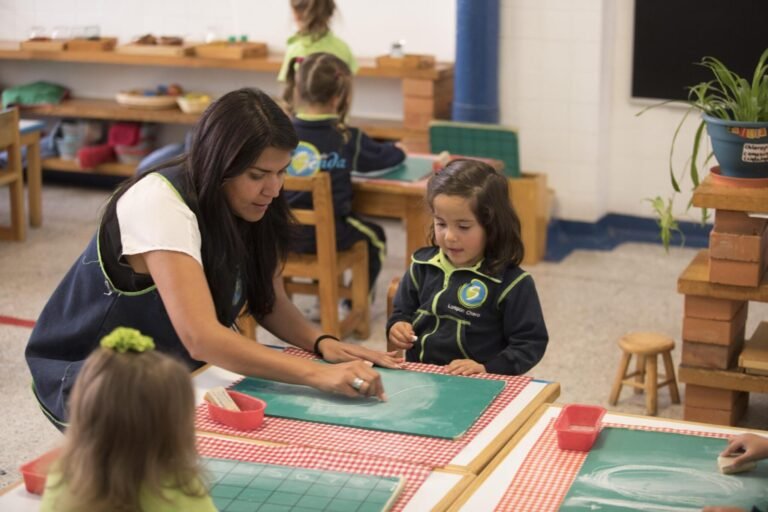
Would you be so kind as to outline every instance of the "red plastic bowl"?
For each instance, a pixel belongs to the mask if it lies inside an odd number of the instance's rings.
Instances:
[[[42,495],[44,490],[47,476],[51,465],[59,456],[60,452],[60,448],[56,448],[29,462],[23,464],[20,468],[27,491],[33,494]]]
[[[603,407],[590,405],[570,404],[563,408],[554,425],[557,434],[558,448],[566,450],[589,451],[600,432],[602,418],[606,411]]]
[[[252,430],[258,428],[262,425],[266,406],[266,402],[260,399],[238,392],[228,390],[227,392],[240,409],[240,411],[232,411],[218,406],[208,402],[208,410],[210,417],[214,420],[237,430]]]

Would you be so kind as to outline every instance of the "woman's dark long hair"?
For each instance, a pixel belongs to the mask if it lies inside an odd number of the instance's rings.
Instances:
[[[228,93],[215,102],[205,111],[195,127],[190,148],[185,155],[149,170],[145,175],[163,168],[183,165],[186,171],[187,186],[198,204],[189,206],[199,211],[198,221],[202,239],[202,258],[206,276],[214,301],[219,321],[226,325],[231,319],[232,299],[231,276],[233,271],[239,271],[249,311],[257,320],[271,312],[275,302],[273,279],[278,267],[285,260],[292,232],[293,220],[283,194],[273,200],[262,219],[254,223],[246,221],[234,215],[227,201],[222,186],[227,181],[245,172],[268,147],[292,151],[298,145],[298,139],[290,119],[268,95],[257,89],[244,88]],[[124,184],[111,199],[105,211],[105,221],[115,214],[116,202],[126,189],[144,176],[138,176]]]

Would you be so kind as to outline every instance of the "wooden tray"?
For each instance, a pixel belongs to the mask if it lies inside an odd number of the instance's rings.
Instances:
[[[184,56],[194,54],[194,45],[160,45],[138,44],[127,44],[125,45],[119,46],[114,50],[119,53],[142,55],[169,56]]]
[[[67,43],[66,49],[69,51],[81,51],[85,52],[94,51],[111,51],[115,48],[117,41],[117,37],[103,37],[96,39],[70,39]]]
[[[236,42],[232,43],[224,42],[215,42],[196,46],[195,51],[196,55],[203,58],[233,59],[260,58],[266,57],[268,52],[266,43],[254,42]]]
[[[177,107],[176,96],[165,95],[153,96],[147,96],[135,94],[127,92],[119,92],[116,96],[116,101],[121,105],[131,108],[155,110],[170,109]]]
[[[41,51],[62,51],[66,49],[68,41],[64,40],[29,40],[20,42],[20,50]]]
[[[435,67],[435,57],[431,55],[407,54],[402,57],[392,57],[388,55],[380,56],[376,58],[376,63],[378,67],[394,68],[403,69],[401,68],[418,69],[426,69]]]

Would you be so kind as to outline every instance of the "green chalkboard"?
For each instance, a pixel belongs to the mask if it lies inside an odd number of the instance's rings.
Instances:
[[[414,156],[408,156],[404,162],[393,167],[365,173],[353,171],[352,176],[364,178],[374,178],[394,181],[415,182],[428,178],[433,172],[432,164],[434,159],[424,157]]]
[[[464,434],[505,386],[505,381],[481,379],[381,368],[376,368],[382,378],[388,401],[383,403],[376,399],[352,398],[325,393],[305,386],[292,385],[247,377],[232,389],[266,400],[266,415],[377,430],[452,439]]]
[[[564,500],[560,511],[606,510],[615,511],[698,511],[706,505],[729,505],[750,509],[754,504],[764,511],[768,506],[768,466],[761,462],[753,472],[731,475],[722,475],[717,468],[717,457],[726,445],[726,440],[698,436],[604,427]]]
[[[216,507],[221,512],[291,511],[320,511],[324,510],[366,512],[381,512],[389,510],[403,487],[405,480],[398,478],[300,468],[278,465],[254,463],[223,459],[204,458],[203,463],[211,482],[210,493]]]

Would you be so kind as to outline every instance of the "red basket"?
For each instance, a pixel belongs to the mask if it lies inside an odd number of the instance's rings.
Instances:
[[[20,468],[27,491],[33,494],[42,495],[44,490],[47,476],[51,465],[59,456],[60,452],[60,448],[56,448],[29,462],[23,464]]]
[[[569,404],[563,408],[554,425],[557,434],[558,448],[566,450],[589,451],[600,432],[602,418],[606,411],[604,407],[578,404]]]
[[[211,418],[216,421],[238,430],[254,430],[262,425],[266,406],[266,402],[260,399],[238,392],[228,390],[227,392],[240,409],[240,411],[232,411],[218,406],[208,402],[208,411]]]

